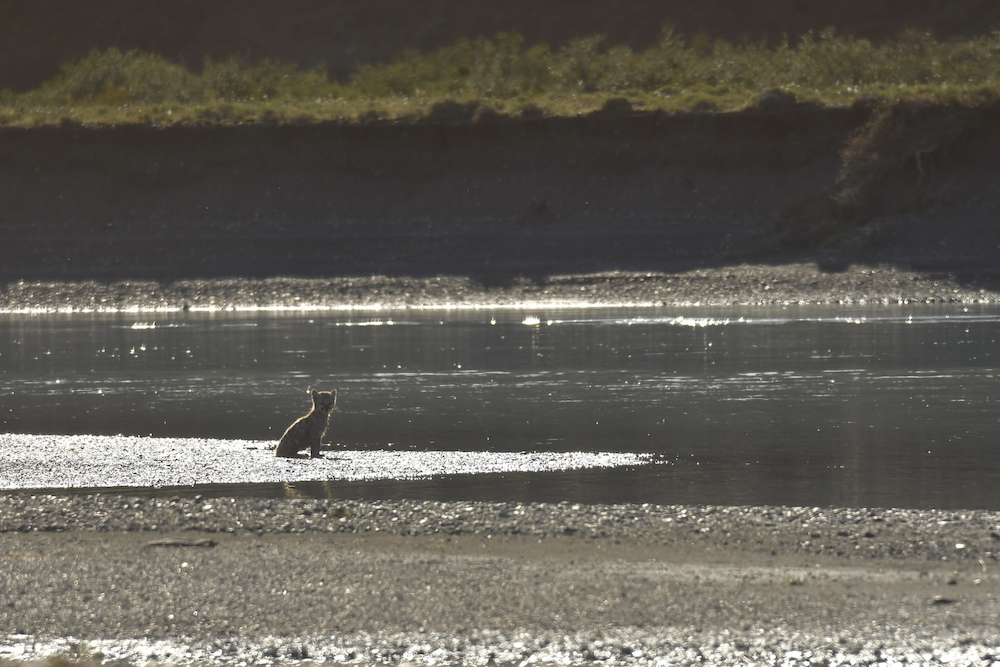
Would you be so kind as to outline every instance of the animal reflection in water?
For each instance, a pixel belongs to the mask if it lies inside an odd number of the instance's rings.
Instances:
[[[331,415],[336,406],[337,391],[321,391],[311,390],[312,408],[308,414],[295,421],[285,432],[278,443],[275,453],[277,457],[300,458],[299,452],[308,448],[312,458],[322,458],[319,449],[323,437],[326,433]]]

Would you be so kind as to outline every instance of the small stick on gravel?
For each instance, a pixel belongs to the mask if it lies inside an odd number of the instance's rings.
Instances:
[[[145,546],[147,547],[214,547],[218,543],[209,538],[196,539],[188,538],[165,538],[148,542]]]

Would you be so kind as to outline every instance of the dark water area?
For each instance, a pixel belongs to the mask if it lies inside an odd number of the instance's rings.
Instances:
[[[4,433],[276,440],[289,423],[308,409],[307,389],[337,388],[340,400],[327,439],[343,450],[539,452],[630,452],[656,455],[648,465],[566,471],[443,475],[421,480],[332,481],[206,486],[145,491],[149,493],[422,499],[971,508],[1000,509],[1000,443],[997,436],[1000,308],[948,306],[814,307],[783,308],[543,309],[290,312],[224,312],[0,315],[0,429]]]

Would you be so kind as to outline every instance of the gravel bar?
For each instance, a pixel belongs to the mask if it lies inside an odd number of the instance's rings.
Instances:
[[[158,310],[434,308],[547,306],[554,307],[635,305],[640,306],[831,305],[937,303],[972,304],[1000,303],[1000,294],[993,274],[960,275],[949,271],[913,271],[893,266],[854,264],[837,271],[824,270],[816,261],[775,265],[742,265],[671,272],[573,274],[514,279],[500,285],[487,285],[467,277],[445,276],[422,278],[377,276],[322,279],[291,278],[160,281],[57,282],[19,281],[0,285],[0,310],[37,312],[76,311],[151,311]]]

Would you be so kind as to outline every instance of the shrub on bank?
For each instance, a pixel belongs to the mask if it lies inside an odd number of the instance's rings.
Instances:
[[[685,39],[667,27],[656,44],[642,51],[607,44],[602,36],[581,37],[556,50],[544,44],[528,45],[518,33],[499,34],[495,39],[464,40],[431,53],[410,52],[396,62],[361,67],[345,82],[332,81],[323,68],[303,69],[279,62],[249,63],[241,59],[206,60],[197,72],[158,55],[110,48],[65,65],[58,75],[32,92],[0,92],[0,125],[26,125],[68,122],[102,124],[148,122],[165,124],[306,121],[419,118],[441,102],[480,103],[502,113],[515,114],[528,107],[555,115],[572,115],[600,110],[609,99],[624,98],[638,108],[677,111],[695,110],[724,111],[754,105],[766,91],[784,91],[800,102],[842,106],[861,99],[890,101],[918,97],[961,103],[971,97],[995,99],[1000,72],[1000,32],[960,42],[941,42],[924,33],[908,32],[885,44],[837,34],[831,29],[804,35],[794,42],[733,44],[700,37]]]
[[[43,85],[35,92],[24,96],[26,102],[57,107],[80,106],[94,106],[115,107],[128,104],[137,105],[157,104],[166,102],[189,103],[199,97],[200,79],[183,67],[156,55],[136,52],[123,52],[115,47],[102,52],[93,50],[85,59],[64,66],[56,77]]]

